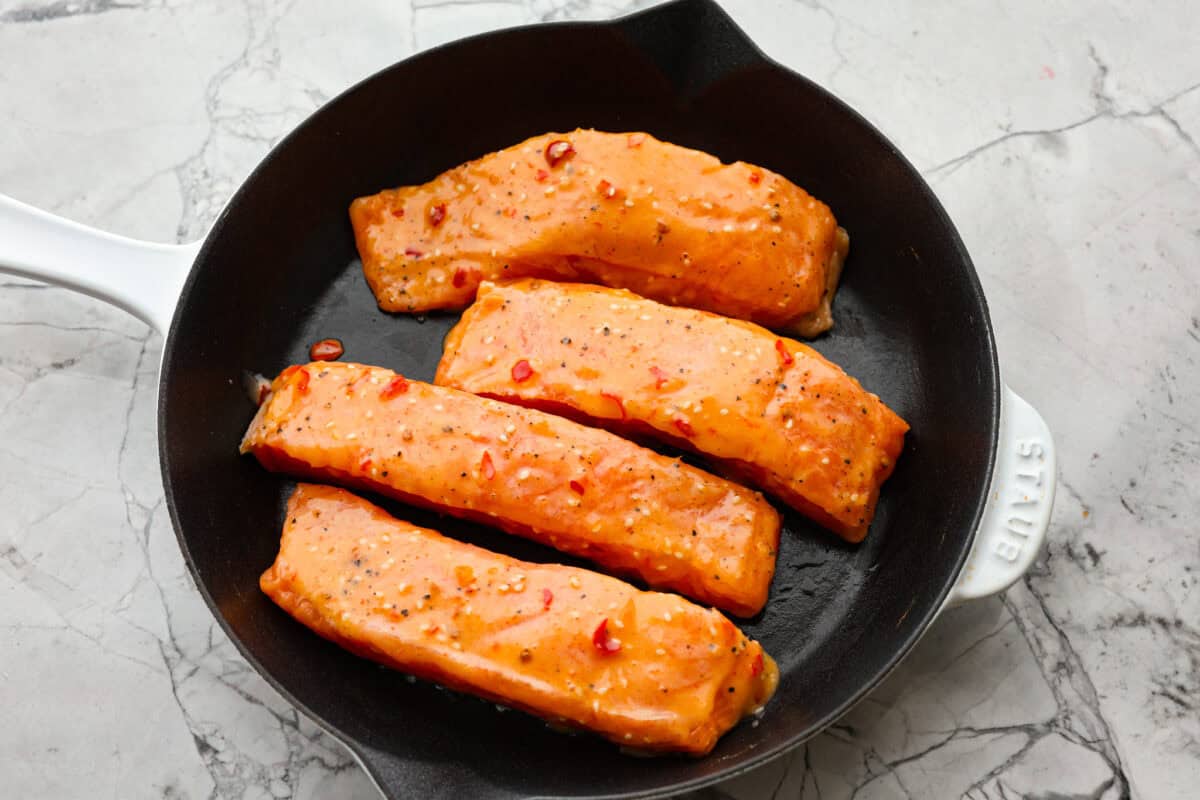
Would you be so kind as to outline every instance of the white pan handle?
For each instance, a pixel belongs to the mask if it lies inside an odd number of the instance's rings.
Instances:
[[[1004,591],[1025,574],[1044,545],[1050,521],[1057,480],[1055,448],[1049,429],[1041,415],[1012,390],[1004,386],[1001,404],[1001,421],[997,455],[989,498],[970,554],[959,579],[946,602],[947,607]]]
[[[0,194],[0,271],[58,285],[96,297],[131,313],[165,334],[169,326],[185,279],[201,244],[172,245],[144,242],[101,231],[52,215]]]

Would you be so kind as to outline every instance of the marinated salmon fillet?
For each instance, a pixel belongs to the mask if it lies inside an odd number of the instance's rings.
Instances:
[[[712,155],[661,141],[647,134],[576,130],[569,133],[547,133],[447,171],[426,184],[388,190],[352,201],[350,216],[367,280],[382,309],[399,313],[462,308],[471,302],[481,280],[530,276],[598,283],[628,289],[670,304],[701,308],[812,337],[832,326],[830,306],[849,242],[828,207],[779,174],[741,161],[725,165]]]
[[[436,383],[507,401],[543,408],[650,435],[704,454],[852,542],[862,540],[872,519],[880,488],[893,469],[909,426],[879,399],[813,349],[758,326],[700,311],[669,307],[618,289],[526,279],[505,284],[483,283],[478,298],[447,337]],[[527,364],[519,381],[512,370],[515,363]]]
[[[774,692],[778,674],[774,662],[723,615],[673,595],[638,590],[618,579],[563,565],[527,563],[453,540],[403,521],[345,490],[301,483],[290,498],[277,558],[260,580],[261,589],[284,610],[324,638],[384,665],[525,711],[551,721],[591,730],[621,745],[645,751],[705,754],[740,719],[763,706]]]
[[[360,488],[497,527],[590,560],[619,573],[638,576],[654,587],[669,588],[740,615],[756,614],[765,603],[775,564],[780,522],[778,514],[759,493],[634,444],[611,433],[538,411],[501,403],[456,390],[408,380],[390,370],[356,364],[319,362],[287,369],[277,378],[242,442],[241,451],[253,453],[266,468],[301,477]]]

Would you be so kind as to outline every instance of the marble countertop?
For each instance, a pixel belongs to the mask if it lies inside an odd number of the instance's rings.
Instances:
[[[1061,482],[1048,548],[1028,577],[1003,595],[945,614],[895,675],[832,729],[781,760],[700,795],[713,798],[1186,797],[1200,787],[1200,368],[1200,17],[1189,0],[1108,4],[1045,0],[992,4],[727,0],[727,8],[768,53],[828,87],[870,118],[922,169],[964,234],[989,297],[1006,380],[1045,415],[1058,441]],[[377,791],[339,744],[294,711],[241,660],[192,586],[164,511],[154,436],[155,375],[161,339],[133,317],[75,294],[0,276],[0,537],[0,795],[24,798],[375,798]],[[367,0],[341,4],[320,0],[0,0],[0,193],[113,232],[159,241],[195,240],[256,161],[290,128],[347,85],[410,53],[471,32],[539,20],[605,17],[643,6],[614,0]]]

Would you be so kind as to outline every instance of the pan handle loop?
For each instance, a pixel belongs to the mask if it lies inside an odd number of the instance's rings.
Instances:
[[[1002,592],[1025,575],[1043,546],[1049,527],[1057,480],[1056,452],[1048,426],[1040,414],[1021,397],[1005,385],[1001,403],[1001,419],[997,455],[987,504],[970,554],[962,572],[946,603],[947,607]]]
[[[145,242],[101,231],[45,212],[0,194],[0,273],[9,273],[65,287],[101,299],[132,314],[166,335],[185,279],[199,249],[200,242],[178,245]]]

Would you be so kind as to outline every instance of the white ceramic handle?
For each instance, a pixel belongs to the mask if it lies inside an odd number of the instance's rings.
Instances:
[[[199,242],[182,245],[148,243],[104,232],[64,219],[0,195],[0,271],[63,286],[106,301],[138,317],[165,335],[168,328],[185,279],[199,249]]]
[[[989,498],[970,554],[959,579],[946,602],[948,606],[1002,592],[1024,575],[1043,546],[1049,525],[1056,486],[1056,455],[1050,431],[1041,415],[1006,385],[1002,397],[999,442]]]

